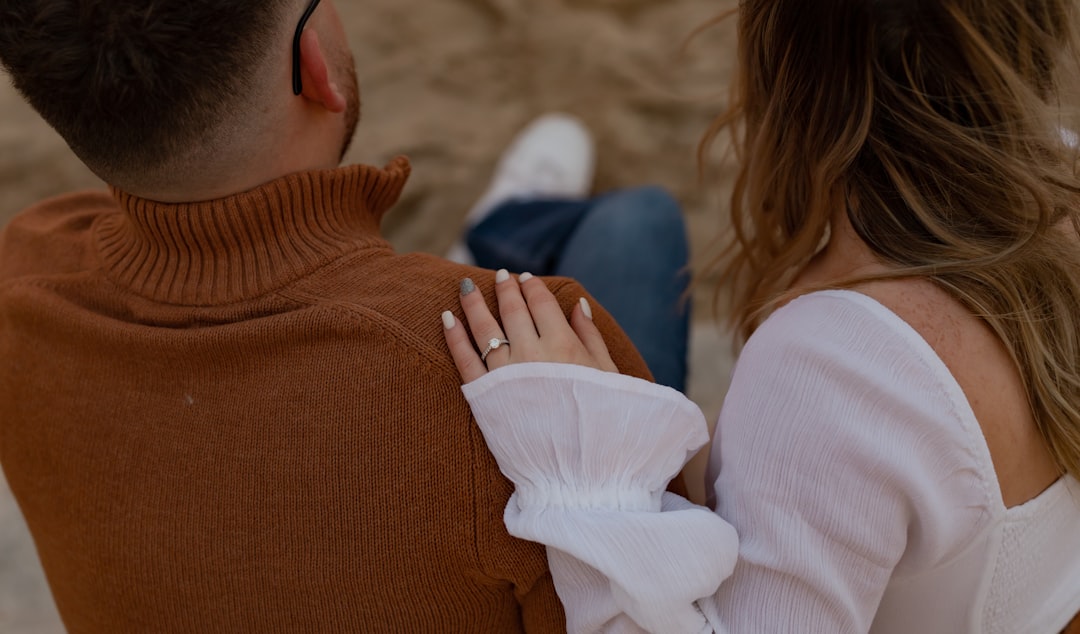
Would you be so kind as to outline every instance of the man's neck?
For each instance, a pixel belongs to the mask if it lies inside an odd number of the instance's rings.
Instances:
[[[177,183],[168,187],[156,188],[152,190],[129,192],[142,198],[159,202],[178,204],[211,201],[235,196],[258,188],[294,173],[330,170],[338,167],[337,161],[325,161],[320,163],[302,164],[296,163],[282,169],[262,171],[248,174],[243,178],[238,178],[217,184]]]
[[[145,199],[169,203],[189,203],[216,200],[247,192],[294,173],[329,170],[339,167],[344,129],[339,117],[321,111],[303,102],[292,104],[288,115],[248,132],[253,138],[223,139],[218,148],[178,159],[173,167],[165,171],[178,177],[163,182],[128,188],[118,183],[119,188]]]

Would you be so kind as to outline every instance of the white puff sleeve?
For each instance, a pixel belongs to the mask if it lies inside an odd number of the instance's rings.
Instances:
[[[736,535],[729,525],[710,511],[664,492],[669,482],[709,437],[701,410],[679,392],[641,380],[570,365],[537,363],[507,366],[463,387],[486,440],[504,473],[516,486],[504,517],[510,534],[547,545],[556,588],[566,608],[569,632],[625,631],[684,632],[711,631],[694,600],[712,595],[733,568],[737,550]]]

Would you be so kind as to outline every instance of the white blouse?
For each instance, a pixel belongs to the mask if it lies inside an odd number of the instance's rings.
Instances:
[[[774,313],[750,339],[739,359],[717,428],[709,469],[715,479],[716,513],[662,491],[708,436],[701,411],[678,392],[631,378],[568,365],[520,364],[497,370],[463,388],[500,467],[517,486],[504,515],[511,534],[547,545],[555,584],[566,607],[569,632],[654,632],[1057,633],[1080,611],[1080,483],[1067,476],[1023,506],[1005,509],[986,442],[962,389],[927,342],[902,319],[869,297],[849,291],[826,291],[803,296]]]

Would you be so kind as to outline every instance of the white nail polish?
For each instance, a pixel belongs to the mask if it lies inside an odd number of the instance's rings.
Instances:
[[[593,315],[592,310],[590,305],[586,298],[581,298],[580,302],[583,312],[588,319],[593,320]]]
[[[452,329],[456,324],[456,320],[452,312],[446,310],[442,315],[442,319],[445,329],[448,330]]]
[[[527,273],[522,273],[519,277],[519,281],[520,283],[524,283],[530,280],[534,277],[531,273],[525,272]]]
[[[495,280],[498,285],[510,279],[510,273],[505,269],[497,271],[496,275]]]

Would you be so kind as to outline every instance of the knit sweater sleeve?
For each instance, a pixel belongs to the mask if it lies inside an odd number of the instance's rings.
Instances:
[[[505,515],[511,533],[547,544],[553,574],[573,632],[609,631],[718,632],[783,631],[868,632],[892,572],[900,566],[930,566],[956,553],[984,520],[989,498],[984,474],[976,465],[966,402],[943,366],[914,331],[884,320],[851,298],[825,295],[796,300],[773,316],[749,342],[740,359],[720,421],[713,456],[718,516],[668,494],[660,505],[655,488],[689,446],[686,434],[696,426],[667,395],[578,368],[510,366],[464,388],[493,452],[517,488]]]

